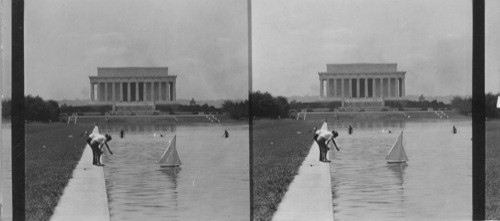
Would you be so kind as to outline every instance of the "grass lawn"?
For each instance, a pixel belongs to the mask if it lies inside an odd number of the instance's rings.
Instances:
[[[282,120],[264,120],[254,121],[253,126],[253,212],[254,220],[271,220],[273,215],[287,190],[289,185],[298,171],[298,169],[309,152],[313,140],[311,130],[315,127],[320,128],[323,122],[321,120],[313,121],[299,121],[288,119]]]
[[[485,173],[486,177],[485,186],[486,190],[485,191],[485,201],[486,219],[491,220],[500,220],[500,135],[500,121],[486,121],[486,133],[485,131],[486,138],[486,145],[485,150],[486,154],[485,165],[486,169]]]
[[[63,191],[72,175],[72,172],[80,159],[85,145],[85,138],[79,136],[86,130],[91,131],[94,125],[52,123],[54,124],[26,124],[25,135],[25,177],[26,219],[39,221],[48,220],[53,213],[58,201],[62,195]]]

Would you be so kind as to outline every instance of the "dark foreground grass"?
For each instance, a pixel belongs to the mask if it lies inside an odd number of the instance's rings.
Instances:
[[[254,220],[271,220],[273,215],[277,208],[294,177],[297,173],[299,168],[309,151],[313,140],[311,132],[314,126],[319,128],[322,124],[322,120],[314,121],[299,121],[286,119],[288,120],[254,121],[253,128],[253,212]]]
[[[500,220],[500,121],[487,121],[486,124],[485,139],[486,145],[485,149],[486,155],[485,160],[486,162],[485,167],[485,174],[486,178],[485,185],[485,200],[486,220]]]
[[[69,124],[56,123],[52,124],[27,124],[25,131],[25,177],[26,219],[40,221],[48,220],[53,213],[58,201],[62,195],[63,191],[72,175],[72,172],[80,159],[85,145],[85,139],[79,135],[85,130],[90,131],[93,126],[89,125]]]

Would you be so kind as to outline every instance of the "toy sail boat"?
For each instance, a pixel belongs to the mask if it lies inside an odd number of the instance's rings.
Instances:
[[[95,126],[91,134],[99,134],[99,131],[98,126]]]
[[[403,132],[401,132],[398,138],[394,144],[386,158],[388,164],[389,163],[404,163],[409,160],[408,159],[407,157],[402,143],[403,139]]]
[[[174,167],[179,166],[182,164],[180,160],[179,156],[176,149],[176,136],[174,136],[174,138],[170,141],[168,146],[164,153],[158,162],[160,165],[160,167]]]

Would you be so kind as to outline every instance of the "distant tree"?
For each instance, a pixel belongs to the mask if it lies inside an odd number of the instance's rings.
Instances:
[[[59,116],[61,112],[59,105],[56,101],[52,100],[48,100],[47,102],[51,105],[53,111],[51,115],[51,120],[54,121],[58,121]]]
[[[451,106],[457,110],[459,114],[468,115],[471,113],[472,107],[472,98],[463,98],[456,96],[451,100]]]
[[[275,101],[277,104],[279,111],[278,113],[281,118],[284,118],[288,116],[290,110],[290,106],[287,99],[285,97],[279,96],[275,99]]]
[[[7,99],[9,100],[2,100],[2,118],[10,118],[11,116],[11,99]]]
[[[60,110],[59,106],[57,102],[52,100],[45,101],[39,96],[34,97],[31,95],[26,95],[25,98],[25,120],[29,122],[34,121],[48,122],[51,121],[58,121]]]
[[[249,115],[248,110],[249,112],[249,104],[248,100],[247,100],[240,102],[235,102],[227,100],[222,104],[222,111],[230,115],[228,116],[233,119],[240,120],[248,119]]]
[[[288,117],[290,109],[290,105],[285,97],[280,96],[274,97],[268,92],[263,93],[258,91],[251,93],[252,111],[253,117],[260,118],[284,118]]]

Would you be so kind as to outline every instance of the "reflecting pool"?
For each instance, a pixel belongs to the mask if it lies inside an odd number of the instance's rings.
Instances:
[[[331,173],[335,220],[470,220],[472,216],[472,134],[471,121],[431,121],[429,122],[380,122],[362,123],[346,122],[329,125],[329,129],[339,130],[339,136],[336,140],[341,152],[331,151]],[[403,142],[409,161],[404,164],[386,164],[385,157],[401,132],[403,131]],[[354,126],[354,133],[349,135],[346,128],[350,125]],[[453,125],[459,130],[457,134],[451,133]]]
[[[248,125],[231,125],[208,124],[188,126],[129,126],[125,127],[115,126],[101,129],[101,133],[109,133],[113,136],[110,146],[115,155],[104,157],[106,185],[111,218],[113,220],[248,220],[250,215],[249,182],[249,134]],[[168,141],[177,135],[177,150],[182,162],[181,166],[177,168],[160,168],[156,162],[166,149]],[[125,129],[125,138],[119,138],[120,129]],[[228,130],[230,138],[223,138],[224,130]]]
[[[11,138],[11,123],[3,123],[1,126],[2,139],[1,142],[1,177],[2,181],[1,188],[2,194],[1,192],[3,206],[2,208],[0,220],[7,221],[12,219],[12,180],[11,151],[12,147]]]

